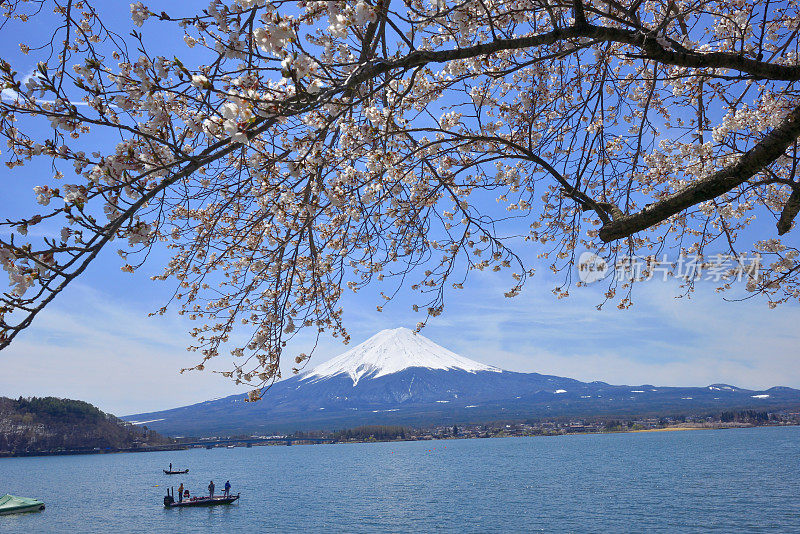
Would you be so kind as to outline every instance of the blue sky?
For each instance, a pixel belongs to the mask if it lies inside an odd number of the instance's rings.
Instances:
[[[594,307],[600,297],[599,286],[573,291],[571,298],[556,300],[538,279],[517,299],[503,298],[504,285],[491,275],[484,275],[451,299],[444,315],[431,321],[423,333],[437,343],[473,359],[514,371],[550,373],[585,380],[602,380],[613,383],[669,385],[705,385],[720,381],[752,389],[781,385],[800,387],[800,368],[797,364],[796,332],[800,311],[794,304],[771,310],[761,301],[727,302],[708,288],[702,288],[690,299],[675,299],[676,285],[655,280],[639,287],[633,308],[621,312],[612,306],[598,312]],[[112,413],[125,414],[168,408],[223,396],[246,388],[237,389],[227,379],[207,371],[179,374],[179,369],[196,361],[186,350],[188,323],[173,315],[149,319],[146,315],[161,302],[152,282],[142,276],[120,273],[116,254],[106,254],[94,268],[106,271],[105,282],[96,283],[91,274],[62,295],[14,345],[0,353],[0,394],[13,397],[20,395],[52,395],[84,399]],[[381,313],[375,312],[375,300],[348,298],[345,303],[346,317],[355,344],[381,329],[414,325],[419,316],[392,303]],[[317,364],[346,350],[339,339],[324,338],[311,365]],[[308,349],[308,340],[298,339],[287,354]],[[288,363],[283,376],[291,376]]]
[[[444,315],[431,320],[423,333],[439,344],[472,359],[516,371],[549,373],[585,380],[602,380],[613,383],[671,385],[705,385],[720,381],[752,389],[781,385],[800,387],[796,326],[800,321],[800,306],[791,303],[772,310],[758,297],[742,302],[726,302],[710,283],[700,283],[691,298],[675,299],[680,292],[677,283],[657,279],[637,286],[632,309],[621,311],[610,305],[597,312],[605,285],[599,284],[571,290],[571,297],[557,301],[550,291],[557,283],[541,265],[521,296],[507,300],[502,294],[511,288],[507,278],[488,273],[476,273],[462,292],[450,293]],[[121,264],[114,247],[105,251],[79,281],[62,294],[12,346],[0,353],[0,396],[53,395],[85,400],[118,415],[175,407],[245,390],[210,372],[178,374],[179,369],[197,363],[194,355],[186,352],[190,323],[173,314],[151,319],[146,314],[161,306],[172,287],[150,281],[148,276],[159,269],[157,263],[133,276],[119,271]],[[344,299],[345,320],[355,344],[384,328],[411,327],[423,317],[410,311],[410,300],[402,297],[377,313],[377,291],[394,287],[378,287]],[[0,171],[0,217],[10,217],[34,207],[33,189],[46,166],[42,165]],[[311,365],[316,365],[346,350],[338,339],[323,338]],[[3,57],[18,57],[17,71],[28,72],[34,65],[17,53],[13,34],[0,45]],[[288,348],[284,376],[289,376],[292,356],[309,348],[309,338],[300,337]],[[774,220],[756,224],[768,235],[775,235]],[[220,361],[217,369],[227,369],[227,361]]]

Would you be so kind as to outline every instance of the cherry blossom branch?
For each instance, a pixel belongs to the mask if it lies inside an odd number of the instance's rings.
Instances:
[[[726,193],[743,184],[781,156],[800,136],[800,105],[789,113],[780,126],[769,132],[761,141],[739,158],[737,162],[722,169],[707,178],[699,180],[634,214],[619,216],[603,226],[598,235],[605,243],[629,236],[664,221],[688,208]]]

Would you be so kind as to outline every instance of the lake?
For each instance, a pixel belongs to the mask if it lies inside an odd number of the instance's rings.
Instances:
[[[290,532],[294,531],[345,532],[497,532],[520,531],[571,532],[645,531],[656,532],[716,531],[723,532],[800,532],[800,427],[767,427],[763,428],[544,437],[361,444],[281,446],[146,453],[0,459],[0,492],[42,499],[48,508],[42,513],[0,517],[0,532],[38,533],[175,532]],[[207,508],[163,509],[164,488],[182,483],[195,494],[204,494],[211,478],[220,494],[227,478],[242,496],[237,504]],[[161,472],[171,461],[175,468],[190,468],[190,474],[169,476]]]

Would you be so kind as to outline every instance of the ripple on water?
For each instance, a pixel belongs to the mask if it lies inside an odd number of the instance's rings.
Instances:
[[[669,432],[446,441],[221,449],[156,453],[0,459],[0,491],[44,499],[48,507],[43,513],[0,517],[0,532],[50,533],[55,532],[241,532],[252,529],[263,532],[319,531],[324,532],[390,532],[621,531],[642,530],[661,532],[716,530],[727,532],[771,531],[784,532],[799,530],[800,496],[800,427],[787,427],[718,431]],[[166,510],[160,505],[166,486],[183,483],[194,493],[202,493],[212,478],[219,489],[228,478],[242,497],[238,504],[204,509]],[[166,476],[160,470],[169,463],[191,469],[187,476]]]

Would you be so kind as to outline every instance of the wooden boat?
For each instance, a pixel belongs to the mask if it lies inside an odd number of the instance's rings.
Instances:
[[[238,500],[240,496],[239,494],[226,496],[223,495],[211,497],[209,496],[193,497],[176,502],[173,496],[174,494],[174,489],[172,493],[168,490],[163,502],[166,508],[192,507],[211,506],[225,504],[230,504]]]
[[[172,470],[174,471],[167,470],[163,470],[165,474],[171,475],[178,474],[185,474],[189,472],[189,469],[184,469],[186,470]]]
[[[35,499],[15,496],[8,494],[0,497],[0,515],[4,515],[21,513],[41,511],[45,509],[45,504],[41,501]]]

